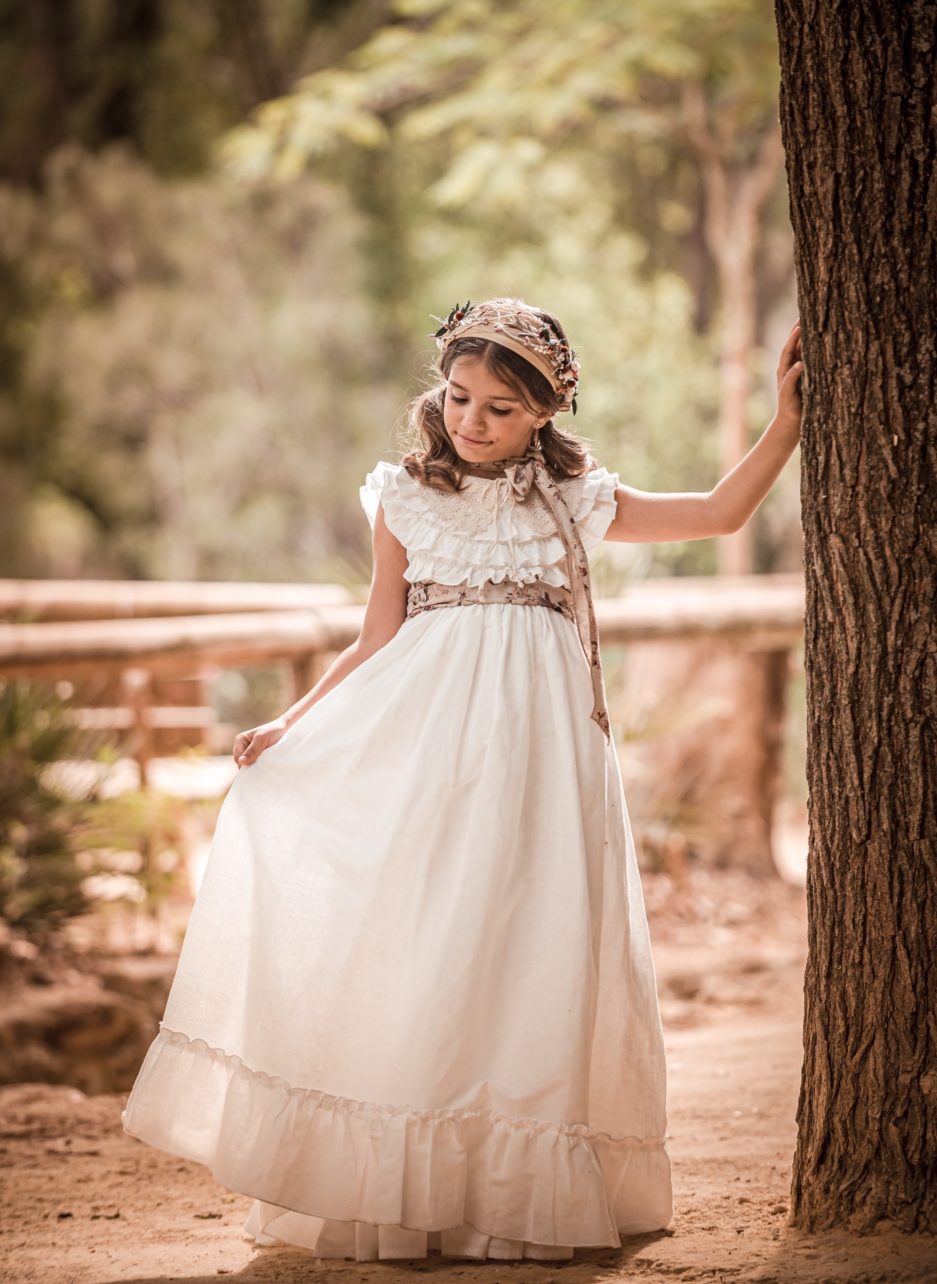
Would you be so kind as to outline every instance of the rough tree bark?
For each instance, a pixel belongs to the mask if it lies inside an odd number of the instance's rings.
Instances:
[[[805,369],[801,476],[806,582],[807,773],[809,790],[808,957],[805,981],[804,1052],[789,1223],[810,1230],[840,1226],[863,1232],[891,1225],[907,1231],[937,1231],[937,909],[934,576],[937,432],[937,4],[923,0],[895,3],[775,0],[781,65],[780,113],[789,185]]]

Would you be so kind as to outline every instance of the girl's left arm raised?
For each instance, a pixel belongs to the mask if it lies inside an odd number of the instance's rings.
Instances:
[[[732,533],[744,526],[770,490],[799,441],[802,409],[799,381],[803,368],[800,352],[800,324],[797,320],[782,350],[777,371],[778,385],[778,405],[776,413],[762,435],[739,463],[708,492],[644,492],[622,484],[616,488],[617,512],[605,535],[606,540],[637,542],[664,542],[697,539]]]

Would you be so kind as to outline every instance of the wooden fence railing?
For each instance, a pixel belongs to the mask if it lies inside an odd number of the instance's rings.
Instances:
[[[0,579],[0,619],[22,623],[90,619],[98,620],[134,617],[156,617],[315,608],[352,602],[354,596],[343,586],[328,583],[320,584],[248,582],[206,582]]]
[[[220,669],[282,661],[290,667],[294,700],[311,688],[335,654],[355,640],[365,608],[339,585],[94,582],[0,580],[0,676],[20,676],[49,681],[105,672],[113,677],[118,703],[85,711],[87,725],[134,727],[142,780],[160,725],[190,728],[200,739],[212,724],[212,713],[204,695],[182,706],[159,698],[158,684],[211,674]],[[796,645],[803,631],[804,586],[800,575],[672,579],[634,583],[617,598],[596,600],[596,615],[603,646],[625,645],[631,642],[722,637],[749,651],[784,651]]]

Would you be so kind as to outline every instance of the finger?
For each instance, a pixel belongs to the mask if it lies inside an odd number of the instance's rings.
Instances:
[[[781,354],[779,365],[778,372],[781,375],[791,368],[792,363],[800,353],[800,339],[798,334],[792,332],[785,344]]]

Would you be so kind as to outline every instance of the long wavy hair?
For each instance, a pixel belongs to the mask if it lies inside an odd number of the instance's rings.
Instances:
[[[413,398],[408,407],[407,414],[410,437],[422,442],[422,446],[409,450],[400,461],[410,475],[426,485],[442,490],[459,491],[464,477],[463,462],[452,444],[444,424],[444,410],[448,375],[457,357],[469,357],[481,360],[490,373],[516,391],[527,409],[534,414],[550,413],[551,417],[539,430],[539,440],[548,469],[557,478],[580,476],[596,465],[582,438],[557,426],[553,418],[561,401],[546,377],[520,354],[480,335],[456,339],[442,352],[432,370],[442,374],[443,378]],[[565,340],[566,335],[556,318],[540,309],[532,308],[534,312],[551,326]]]

